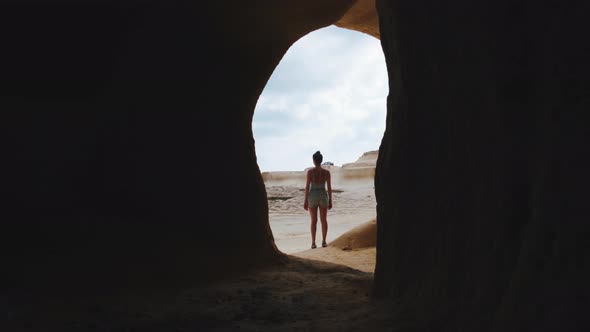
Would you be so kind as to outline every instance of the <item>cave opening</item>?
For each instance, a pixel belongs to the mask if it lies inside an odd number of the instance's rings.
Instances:
[[[269,210],[269,223],[278,249],[289,255],[310,250],[310,215],[303,207],[306,170],[313,166],[312,155],[317,150],[324,154],[323,167],[331,172],[334,206],[328,213],[327,241],[330,247],[346,252],[371,246],[373,266],[363,266],[368,271],[373,271],[376,230],[376,206],[374,186],[375,165],[385,126],[388,79],[383,52],[379,40],[361,32],[331,26],[307,34],[292,45],[274,71],[257,103],[252,125],[258,164],[266,187]],[[322,240],[321,222],[318,220],[316,240],[319,248]],[[316,250],[314,258],[325,258],[320,249]],[[346,261],[338,261],[346,266]]]
[[[129,1],[76,5],[51,0],[41,6],[3,6],[0,14],[5,33],[0,98],[2,198],[3,289],[0,293],[1,331],[167,331],[171,330],[312,331],[368,330],[373,331],[588,331],[588,301],[587,188],[588,95],[587,85],[590,69],[587,43],[580,42],[580,31],[588,31],[588,2],[567,5],[518,3],[361,0],[257,1],[255,6],[243,1],[152,1],[140,4]],[[272,241],[267,198],[263,179],[288,182],[290,172],[303,173],[316,149],[341,169],[362,155],[356,165],[367,161],[378,146],[380,151],[376,184],[379,201],[378,263],[372,274],[345,266],[278,253]],[[287,49],[305,35],[291,51],[327,29],[308,33],[331,24],[358,30],[380,38],[389,66],[391,92],[388,97],[387,129],[381,142],[355,150],[353,144],[368,136],[357,133],[369,111],[360,106],[351,126],[343,125],[345,101],[368,101],[351,87],[344,96],[318,94],[316,75],[328,77],[335,87],[347,86],[345,73],[371,74],[364,62],[369,56],[348,53],[369,49],[344,39],[342,49],[326,38],[303,60],[317,62],[319,53],[330,60],[310,75],[301,64],[282,77],[301,85],[306,93],[296,94],[292,85],[283,84],[284,93],[294,99],[272,99],[265,90],[252,124],[256,100]],[[353,189],[333,185],[342,191],[328,217],[330,244],[334,244],[337,211],[352,217],[343,196]],[[301,217],[302,249],[309,249],[308,216],[302,207],[302,197],[280,197],[270,201],[281,205],[291,199]],[[345,66],[324,51],[335,49],[350,59]],[[349,180],[371,177],[355,167]],[[311,91],[317,99],[295,106]],[[284,253],[277,227],[273,227],[274,239]],[[385,97],[374,98],[379,109],[384,109]],[[299,178],[292,176],[297,194],[301,195]],[[329,253],[330,247],[304,252]],[[366,82],[361,87],[374,92],[376,87]],[[264,129],[271,148],[265,153]],[[319,128],[320,119],[329,123],[328,129]],[[251,130],[256,134],[258,162]],[[286,168],[266,162],[286,162]],[[288,136],[290,125],[297,135]]]

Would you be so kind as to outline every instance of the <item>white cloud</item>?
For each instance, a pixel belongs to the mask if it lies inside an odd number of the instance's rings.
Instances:
[[[316,150],[321,150],[325,161],[331,161],[338,165],[354,161],[364,152],[378,149],[385,125],[386,100],[388,85],[386,68],[380,43],[377,39],[361,33],[334,27],[328,27],[305,36],[292,46],[274,72],[257,104],[253,124],[258,162],[262,171],[301,170],[312,165],[311,156]]]

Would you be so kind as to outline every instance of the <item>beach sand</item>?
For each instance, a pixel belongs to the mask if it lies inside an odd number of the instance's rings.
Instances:
[[[343,234],[331,242],[328,247],[324,248],[309,249],[302,252],[293,253],[293,256],[320,261],[344,265],[360,271],[373,273],[375,268],[376,248],[376,220],[373,219],[354,228]]]
[[[333,208],[328,211],[328,232],[327,241],[330,242],[349,230],[376,217],[376,204],[374,188],[374,173],[377,156],[377,151],[372,151],[364,154],[355,162],[346,164],[341,167],[335,166],[327,166],[326,169],[330,170],[332,178],[333,200]],[[263,173],[266,187],[269,207],[269,219],[277,247],[284,253],[291,254],[309,249],[311,245],[310,218],[309,212],[303,209],[304,199],[305,177],[305,170],[298,172],[294,171],[274,172]],[[321,244],[321,226],[318,221],[316,243]]]
[[[283,252],[290,254],[309,249],[311,245],[310,220],[309,212],[303,209],[304,197],[303,189],[296,186],[269,186],[266,191],[269,198],[269,219],[277,247]],[[351,229],[376,217],[376,207],[373,184],[363,185],[357,184],[353,186],[340,186],[333,188],[333,208],[328,211],[328,232],[327,241],[329,242]],[[318,220],[316,243],[321,244],[321,225]]]

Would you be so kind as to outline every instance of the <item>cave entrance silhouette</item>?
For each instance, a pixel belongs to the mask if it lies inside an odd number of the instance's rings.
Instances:
[[[386,101],[388,90],[388,79],[384,56],[379,39],[357,31],[331,26],[309,33],[293,44],[274,71],[257,103],[252,126],[256,147],[257,161],[265,182],[269,207],[269,222],[278,249],[287,254],[297,253],[309,249],[311,245],[309,212],[303,209],[305,178],[305,169],[313,166],[311,155],[319,149],[324,156],[324,161],[335,165],[324,166],[332,172],[334,208],[328,212],[328,232],[327,239],[329,243],[354,227],[370,222],[376,217],[376,206],[374,189],[374,168],[377,156],[377,151],[385,129]],[[318,220],[316,243],[321,244],[321,226]],[[358,159],[358,165],[353,163]]]

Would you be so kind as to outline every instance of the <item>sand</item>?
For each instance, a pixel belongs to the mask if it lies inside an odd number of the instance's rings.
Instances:
[[[372,167],[370,158],[364,158],[362,167],[356,169],[360,175],[344,180],[339,173],[334,184],[334,208],[328,213],[329,233],[328,237],[329,247],[310,249],[309,215],[303,208],[303,190],[305,177],[299,172],[281,172],[277,174],[266,174],[265,178],[269,200],[269,218],[277,246],[282,251],[288,254],[285,264],[219,282],[206,288],[191,289],[177,299],[183,308],[182,302],[191,299],[191,306],[198,314],[202,330],[223,331],[346,331],[370,330],[375,331],[390,331],[393,325],[389,317],[392,303],[371,299],[370,295],[376,255],[376,237],[375,202],[372,172],[365,169]],[[170,314],[157,314],[163,322],[169,321]],[[320,229],[318,224],[318,245],[320,242]],[[339,172],[338,168],[332,167],[333,174]],[[347,164],[348,168],[355,168],[353,164]],[[179,309],[171,309],[175,314]]]
[[[302,252],[295,253],[292,255],[303,258],[344,265],[360,271],[373,273],[375,268],[376,246],[376,220],[374,219],[356,227],[340,236],[330,243],[328,247],[324,248],[309,249]]]
[[[194,290],[185,296],[195,299],[202,319],[211,330],[268,331],[390,331],[394,323],[390,319],[391,303],[375,300],[370,297],[376,254],[376,206],[373,183],[376,152],[364,154],[356,163],[347,164],[342,167],[328,167],[332,171],[334,208],[328,212],[328,247],[310,249],[310,216],[303,208],[305,172],[294,172],[266,173],[265,181],[269,203],[269,217],[275,241],[279,249],[288,254],[285,265],[270,268],[230,280],[222,281],[205,289]],[[317,244],[321,243],[321,229],[318,223]],[[344,175],[345,168],[351,170]]]
[[[295,186],[269,186],[266,191],[269,198],[269,219],[277,247],[282,251],[290,254],[309,249],[311,245],[310,220],[309,212],[303,209],[304,195],[303,189]],[[333,208],[328,211],[328,232],[327,241],[330,242],[345,232],[363,223],[376,217],[375,198],[372,184],[333,188]],[[321,226],[318,221],[316,243],[321,243]]]
[[[349,230],[376,217],[376,203],[374,189],[374,172],[377,156],[377,151],[371,151],[364,154],[355,162],[346,164],[341,167],[337,166],[329,166],[323,167],[331,171],[332,178],[333,200],[333,208],[328,211],[328,232],[327,241],[330,242]],[[277,247],[282,251],[289,254],[300,252],[310,248],[311,244],[310,223],[309,212],[303,210],[305,181],[305,170],[297,172],[293,171],[273,172],[263,173],[266,187],[269,207],[269,219]],[[318,223],[317,243],[321,243],[321,229]]]
[[[390,331],[400,323],[391,320],[394,304],[388,301],[372,299],[371,292],[375,262],[376,220],[371,155],[365,155],[360,166],[355,168],[354,163],[344,166],[355,170],[354,176],[346,177],[340,173],[344,168],[331,167],[334,174],[334,208],[328,213],[329,233],[328,237],[329,247],[310,249],[309,215],[303,208],[303,185],[300,180],[301,172],[282,173],[279,180],[267,181],[270,223],[278,248],[286,253],[283,263],[254,271],[246,271],[209,284],[144,290],[73,301],[46,299],[37,303],[23,302],[22,308],[12,305],[0,330],[12,331],[242,331]],[[318,224],[318,245],[321,232]]]
[[[3,330],[13,331],[238,331],[391,331],[393,326],[400,324],[392,320],[391,312],[395,307],[391,301],[373,299],[371,295],[375,257],[375,220],[370,220],[336,238],[327,248],[310,249],[291,255],[286,255],[283,263],[254,271],[248,271],[205,285],[163,289],[151,289],[130,294],[120,294],[72,302],[51,300],[28,307],[25,312],[12,309],[11,318]]]

